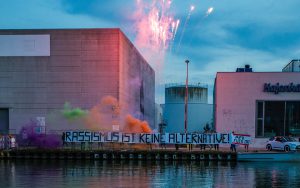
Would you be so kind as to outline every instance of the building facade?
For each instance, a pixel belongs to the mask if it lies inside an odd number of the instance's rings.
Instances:
[[[208,103],[208,94],[206,85],[196,84],[189,84],[188,87],[188,107],[187,132],[203,132],[203,128],[207,123],[210,124],[212,120],[212,105]],[[165,105],[163,105],[163,120],[166,125],[165,132],[171,133],[175,133],[184,132],[184,123],[185,101],[185,84],[167,84],[165,88]]]
[[[218,132],[228,132],[235,131],[235,133],[250,134],[253,139],[252,143],[254,147],[265,147],[265,143],[267,139],[273,136],[278,136],[289,135],[300,136],[300,72],[218,72],[215,80],[214,103],[214,115],[215,127]]]
[[[160,104],[157,104],[156,102],[155,107],[155,124],[154,128],[155,132],[158,132],[160,127],[158,126],[162,123],[163,119],[163,110],[162,106],[164,105]]]
[[[68,101],[74,106],[85,109],[89,109],[100,103],[102,97],[107,96],[111,96],[115,98],[119,101],[121,108],[121,113],[136,115],[140,119],[148,121],[151,126],[154,126],[155,106],[154,98],[155,84],[155,74],[153,70],[125,35],[118,29],[36,29],[32,30],[0,30],[0,128],[2,133],[18,133],[21,127],[32,118],[41,117],[46,117],[45,122],[48,130],[61,130],[70,129],[70,127],[66,127],[63,122],[58,124],[48,125],[47,115],[53,111],[61,109],[64,103]],[[74,125],[73,129],[84,129],[83,125]]]

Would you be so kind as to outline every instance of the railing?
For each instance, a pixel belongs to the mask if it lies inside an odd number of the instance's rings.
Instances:
[[[197,82],[199,83],[190,83],[189,82],[188,87],[195,87],[208,88],[208,85],[203,83]],[[165,84],[165,88],[176,87],[183,87],[181,86],[185,87],[185,83],[167,83],[169,84]]]

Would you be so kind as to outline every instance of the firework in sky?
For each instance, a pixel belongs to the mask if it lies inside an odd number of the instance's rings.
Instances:
[[[214,9],[215,8],[212,7],[208,8],[208,9],[206,13],[206,17],[212,13]]]
[[[188,13],[188,16],[187,16],[184,24],[183,27],[180,37],[176,52],[178,52],[180,48],[181,42],[183,38],[185,32],[186,26],[187,28],[188,21],[189,21],[193,11],[194,11],[195,7],[196,6],[191,5]]]
[[[136,30],[137,34],[136,38],[136,42],[139,47],[159,50],[159,51],[167,49],[170,41],[172,40],[175,33],[178,27],[179,23],[175,22],[173,17],[170,14],[170,8],[172,1],[168,0],[155,0],[151,2],[144,2],[141,0],[137,0],[137,12],[135,16],[137,19]]]

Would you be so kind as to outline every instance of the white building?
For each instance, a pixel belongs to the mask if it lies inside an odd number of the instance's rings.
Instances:
[[[216,76],[214,96],[214,119],[217,132],[231,132],[249,134],[254,138],[252,143],[254,147],[265,147],[265,142],[269,137],[279,135],[287,135],[292,134],[295,136],[300,136],[300,72],[241,72],[218,72]]]

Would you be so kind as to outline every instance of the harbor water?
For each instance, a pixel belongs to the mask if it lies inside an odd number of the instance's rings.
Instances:
[[[1,187],[28,187],[32,188],[57,187],[71,188],[78,187],[300,187],[300,163],[288,163],[246,162],[232,162],[210,161],[202,161],[200,162],[194,161],[187,162],[169,161],[90,161],[39,160],[0,160],[0,179]]]

